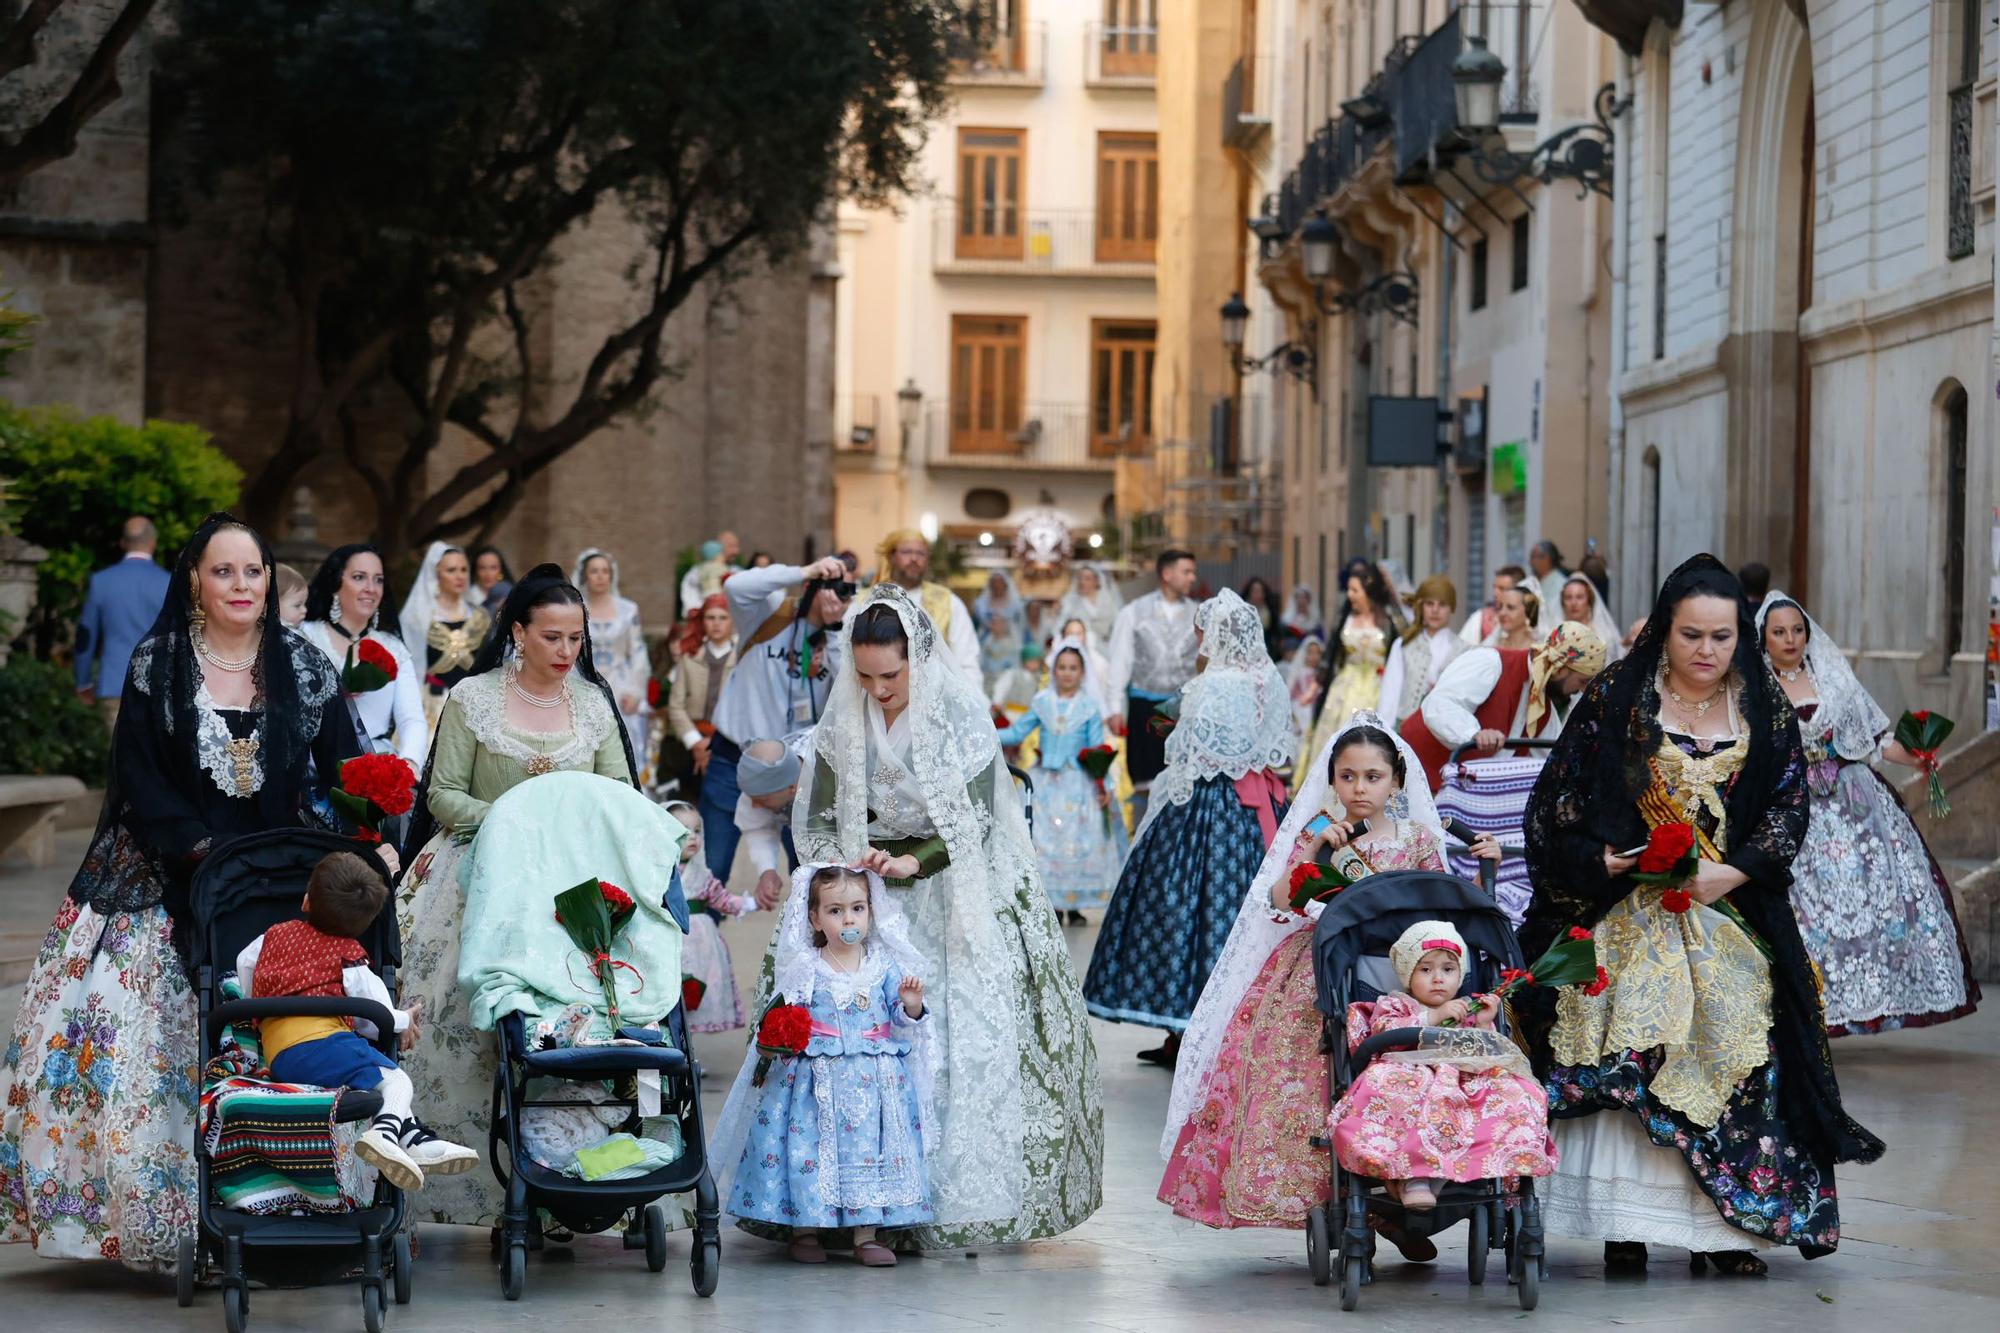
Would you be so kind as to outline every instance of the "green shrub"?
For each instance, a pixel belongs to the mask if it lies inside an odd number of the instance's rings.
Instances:
[[[0,773],[75,776],[91,787],[103,787],[109,763],[109,734],[97,712],[77,697],[71,672],[62,667],[16,654],[0,668],[0,716],[9,720],[0,730]]]
[[[137,427],[108,416],[82,417],[62,406],[24,409],[0,402],[0,476],[9,477],[8,498],[18,508],[18,535],[50,551],[38,572],[38,601],[30,626],[41,656],[70,640],[69,627],[79,615],[91,572],[120,558],[118,541],[123,520],[135,514],[150,518],[159,531],[161,556],[169,561],[209,512],[236,504],[243,474],[199,426],[153,419]]]

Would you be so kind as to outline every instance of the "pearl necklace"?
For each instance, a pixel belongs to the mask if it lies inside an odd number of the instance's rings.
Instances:
[[[240,673],[249,669],[255,664],[259,651],[254,647],[249,654],[240,659],[227,659],[214,652],[209,646],[204,635],[197,632],[192,636],[194,645],[199,655],[211,665],[224,672]]]
[[[555,696],[538,696],[527,691],[519,682],[519,675],[516,673],[511,676],[509,683],[514,694],[530,706],[546,710],[563,706],[567,701],[567,691],[560,688]]]
[[[1774,668],[1777,675],[1787,683],[1796,683],[1804,673],[1805,669],[1802,665],[1792,669]]]
[[[1703,720],[1707,712],[1724,693],[1724,687],[1719,687],[1706,698],[1690,704],[1676,691],[1669,686],[1667,692],[1675,707],[1685,716],[1690,716],[1697,722]]]

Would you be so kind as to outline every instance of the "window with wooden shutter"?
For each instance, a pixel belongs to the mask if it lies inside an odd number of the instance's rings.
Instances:
[[[1145,454],[1153,445],[1152,407],[1156,330],[1154,321],[1093,320],[1092,328],[1092,389],[1090,446],[1093,456]]]
[[[1018,260],[1023,257],[1024,130],[960,128],[959,137],[958,174],[958,215],[955,254],[959,259],[995,259]]]
[[[1024,412],[1026,318],[1014,316],[956,315],[952,322],[951,417],[951,453],[1018,453]]]
[[[1098,139],[1097,262],[1104,263],[1153,262],[1158,231],[1159,171],[1157,137],[1154,133],[1101,132]]]
[[[1104,0],[1105,21],[1102,31],[1101,69],[1104,76],[1113,78],[1151,77],[1156,71],[1158,43],[1158,0]]]

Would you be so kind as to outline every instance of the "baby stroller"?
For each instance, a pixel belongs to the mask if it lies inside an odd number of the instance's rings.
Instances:
[[[1317,922],[1313,944],[1317,1005],[1324,1016],[1333,1102],[1337,1102],[1372,1059],[1388,1050],[1415,1049],[1422,1029],[1399,1028],[1368,1037],[1350,1058],[1345,1037],[1345,1016],[1350,1002],[1375,1000],[1398,986],[1386,962],[1389,948],[1408,927],[1430,918],[1451,921],[1468,944],[1465,990],[1490,990],[1499,984],[1501,968],[1523,966],[1512,926],[1486,889],[1442,873],[1407,871],[1372,875],[1332,898]],[[1329,1204],[1311,1210],[1307,1220],[1308,1263],[1315,1285],[1328,1284],[1336,1254],[1341,1265],[1341,1309],[1352,1312],[1369,1277],[1376,1236],[1367,1224],[1370,1213],[1397,1221],[1412,1236],[1433,1235],[1466,1220],[1469,1224],[1468,1275],[1473,1286],[1484,1283],[1489,1249],[1502,1249],[1523,1310],[1535,1309],[1544,1253],[1543,1224],[1531,1177],[1510,1194],[1501,1179],[1445,1184],[1433,1210],[1411,1211],[1385,1192],[1378,1181],[1349,1172],[1332,1157],[1333,1188]],[[1505,1012],[1495,1020],[1504,1033]],[[1330,1136],[1314,1144],[1331,1147]]]
[[[347,1089],[318,1093],[256,1093],[240,1081],[252,1132],[231,1133],[229,1100],[217,1100],[215,1133],[197,1132],[197,1234],[181,1241],[176,1294],[181,1307],[192,1305],[197,1268],[219,1264],[226,1328],[233,1333],[247,1328],[248,1284],[252,1278],[287,1284],[332,1280],[359,1267],[364,1325],[372,1333],[383,1328],[390,1283],[397,1305],[410,1301],[412,1271],[404,1192],[380,1178],[370,1200],[345,1212],[284,1206],[285,1192],[267,1187],[282,1176],[282,1152],[330,1134],[329,1123],[367,1125],[382,1109],[379,1091]],[[350,1016],[374,1023],[381,1052],[395,1059],[396,1037],[392,1015],[377,1002],[346,997],[229,998],[224,986],[240,951],[265,930],[296,917],[314,866],[330,852],[356,850],[352,837],[300,828],[267,831],[232,840],[208,854],[193,879],[191,900],[194,934],[191,948],[204,1062],[223,1054],[226,1034],[242,1069],[254,1062],[253,1019],[292,1016]],[[393,908],[387,905],[361,941],[386,987],[393,993],[400,949]],[[240,1185],[258,1175],[265,1189],[241,1188],[235,1196],[247,1203],[253,1194],[263,1202],[256,1211],[223,1203],[217,1193]],[[247,1161],[235,1151],[211,1151],[211,1146],[255,1142],[274,1153],[269,1163]],[[325,1163],[331,1142],[315,1147],[310,1155]]]
[[[1492,834],[1509,859],[1501,864],[1493,891],[1510,921],[1519,925],[1532,895],[1525,861],[1520,858],[1526,805],[1554,739],[1509,738],[1499,753],[1487,758],[1477,757],[1471,744],[1457,748],[1442,772],[1443,784],[1435,799],[1441,819],[1461,821],[1477,832]],[[1447,852],[1447,864],[1452,873],[1470,879],[1481,864],[1462,849]]]

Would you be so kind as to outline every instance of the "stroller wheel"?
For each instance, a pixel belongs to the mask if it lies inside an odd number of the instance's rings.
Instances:
[[[413,1246],[408,1231],[397,1233],[393,1242],[394,1267],[393,1278],[393,1289],[395,1304],[406,1305],[410,1302],[412,1293]]]
[[[178,1243],[176,1273],[176,1293],[177,1305],[183,1308],[191,1307],[194,1299],[198,1250],[198,1242],[194,1236],[183,1236]]]
[[[667,1235],[669,1230],[664,1202],[657,1200],[645,1206],[643,1216],[644,1240],[647,1266],[650,1271],[656,1273],[663,1271],[667,1261]]]
[[[1327,1286],[1331,1277],[1330,1239],[1326,1205],[1319,1205],[1310,1209],[1306,1220],[1307,1252],[1309,1270],[1315,1286]]]
[[[1490,1219],[1488,1205],[1481,1204],[1474,1207],[1469,1220],[1468,1253],[1468,1276],[1472,1286],[1484,1285],[1487,1269]]]
[[[247,1290],[241,1285],[225,1287],[223,1291],[223,1306],[227,1333],[244,1333],[247,1328]]]
[[[711,1297],[717,1288],[719,1277],[721,1247],[719,1237],[698,1238],[692,1249],[690,1262],[692,1286],[696,1296],[704,1298]]]
[[[382,1333],[387,1321],[387,1310],[383,1289],[378,1282],[363,1286],[361,1295],[364,1327],[367,1333]]]
[[[525,1281],[526,1247],[524,1243],[517,1242],[507,1246],[501,1261],[501,1281],[504,1300],[511,1301],[520,1300]]]
[[[1345,1312],[1352,1312],[1357,1308],[1361,1287],[1365,1280],[1365,1259],[1359,1256],[1347,1258],[1344,1266],[1341,1290],[1341,1309]]]

